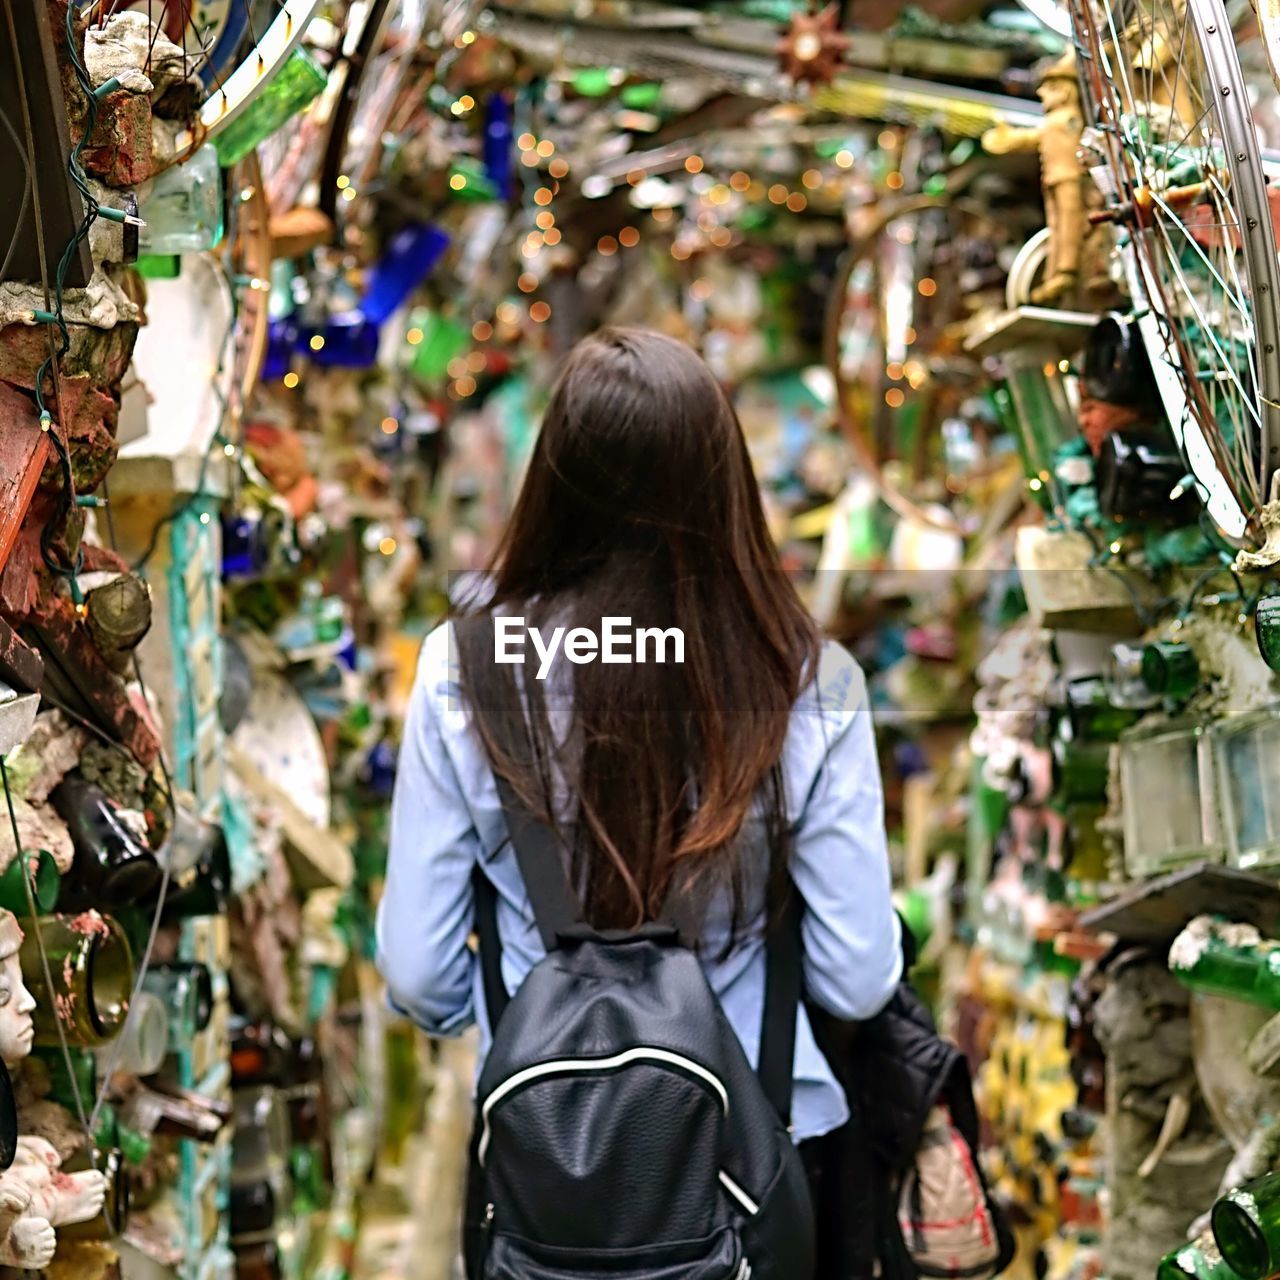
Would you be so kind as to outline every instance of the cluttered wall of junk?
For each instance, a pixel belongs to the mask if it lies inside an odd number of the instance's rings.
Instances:
[[[1280,15],[1276,0],[25,0],[0,1],[0,1273],[64,1280],[993,1280],[1269,1280],[1280,1272]]]

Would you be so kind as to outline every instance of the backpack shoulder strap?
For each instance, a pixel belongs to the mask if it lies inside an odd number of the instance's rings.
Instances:
[[[558,948],[560,937],[578,923],[580,914],[572,892],[563,854],[562,842],[554,831],[524,805],[508,781],[495,773],[495,780],[511,842],[544,948],[549,952]]]
[[[577,924],[579,911],[564,860],[562,842],[554,830],[523,803],[508,779],[492,769],[510,840],[545,950],[556,950],[559,936]],[[468,661],[482,653],[489,619],[482,615],[455,620],[454,624],[467,692],[474,706],[484,715],[485,723],[500,752],[520,765],[534,762],[534,747],[522,709],[518,683],[513,675],[480,661]],[[510,686],[505,692],[500,685],[505,678]]]
[[[803,984],[801,927],[803,903],[795,887],[791,885],[784,914],[766,937],[766,972],[759,1059],[757,1072],[764,1093],[785,1125],[790,1126],[794,1075],[794,1060],[798,1013]]]

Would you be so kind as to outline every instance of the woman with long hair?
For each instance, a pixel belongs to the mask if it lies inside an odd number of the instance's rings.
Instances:
[[[765,984],[765,943],[794,893],[800,901],[805,997],[841,1019],[870,1018],[885,1004],[901,975],[901,940],[891,902],[880,783],[863,674],[840,646],[823,642],[776,560],[742,431],[723,391],[696,353],[671,338],[644,331],[606,329],[572,352],[554,388],[515,508],[476,602],[463,612],[511,622],[506,634],[602,633],[609,618],[683,637],[683,653],[632,663],[556,658],[545,663],[530,646],[524,666],[495,665],[495,628],[443,624],[424,643],[400,756],[387,878],[378,918],[378,956],[392,1003],[432,1035],[454,1035],[478,1021],[483,1056],[492,1036],[479,963],[469,941],[476,925],[475,872],[496,897],[504,985],[512,995],[545,953],[509,838],[494,771],[532,812],[558,832],[583,921],[597,930],[632,930],[656,919],[673,898],[693,928],[702,969],[751,1062],[758,1057]],[[800,1144],[841,1127],[849,1108],[801,1009],[797,1027],[791,1112],[794,1138]],[[532,747],[520,757],[505,748],[517,717]],[[492,680],[501,697],[478,697],[479,682]]]

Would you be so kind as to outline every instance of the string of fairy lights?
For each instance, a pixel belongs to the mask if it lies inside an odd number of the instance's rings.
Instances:
[[[453,355],[444,366],[441,390],[446,399],[459,405],[477,394],[491,365],[490,352],[515,343],[552,319],[552,301],[541,295],[547,276],[567,264],[587,271],[606,269],[630,253],[661,250],[683,269],[681,290],[695,304],[711,302],[715,283],[699,266],[706,254],[733,250],[750,242],[753,232],[740,225],[742,212],[754,206],[768,215],[842,214],[860,183],[865,189],[869,137],[851,129],[847,143],[814,150],[809,165],[790,169],[788,182],[770,171],[769,144],[745,140],[733,165],[687,144],[683,152],[650,164],[650,155],[637,154],[638,163],[613,174],[595,172],[579,177],[553,138],[526,126],[515,139],[515,159],[523,193],[516,219],[524,222],[511,244],[517,270],[510,295],[469,316],[471,350]],[[626,221],[598,236],[590,247],[574,244],[563,223],[562,198],[598,200],[624,185],[630,189]],[[883,161],[873,189],[861,192],[869,199],[906,191],[907,182],[901,168],[904,132],[887,126],[874,139]],[[895,410],[927,382],[927,367],[919,360],[886,357],[884,403]],[[475,95],[463,92],[440,106],[452,119],[470,119],[479,107]],[[422,323],[410,319],[403,336],[407,348],[418,348],[428,337]],[[469,175],[455,170],[448,177],[449,189],[465,198]],[[938,282],[926,276],[916,284],[921,299],[935,295]],[[343,200],[352,201],[359,194],[346,176],[337,179]],[[763,174],[740,162],[752,151],[766,159]],[[464,50],[478,37],[467,29],[452,42],[456,50]],[[283,376],[284,388],[291,391],[301,385],[301,373],[292,369]],[[392,435],[399,420],[387,419],[381,429]],[[453,315],[461,322],[468,305],[462,300]],[[731,152],[717,135],[717,152]]]
[[[733,249],[747,237],[730,222],[747,205],[760,205],[797,216],[822,202],[830,212],[842,208],[859,159],[852,146],[840,146],[827,156],[825,165],[810,164],[790,183],[762,179],[745,168],[726,168],[724,173],[713,172],[705,156],[693,151],[673,166],[688,186],[687,192],[664,183],[660,171],[635,165],[616,182],[590,175],[578,185],[576,194],[593,200],[624,184],[630,188],[632,212],[621,226],[599,235],[589,253],[605,263],[647,244],[646,226],[669,240],[665,250],[677,264],[695,264],[708,251]],[[514,296],[499,303],[491,316],[474,321],[471,335],[477,349],[449,361],[447,396],[463,402],[478,391],[478,376],[487,368],[486,344],[517,337],[523,320],[538,326],[551,320],[551,303],[540,296],[548,254],[566,243],[556,208],[573,170],[553,139],[525,130],[516,140],[519,166],[537,178],[528,193],[532,224],[517,237],[519,264]],[[889,362],[887,377],[915,391],[927,377],[921,361]],[[705,275],[694,274],[684,283],[688,297],[703,304],[711,299],[715,286]],[[876,140],[887,156],[900,155],[901,134],[888,128]],[[902,191],[906,179],[892,163],[882,177],[887,192]],[[886,403],[895,408],[905,402],[906,392],[894,386],[886,394]],[[936,281],[926,278],[918,283],[922,298],[936,293]],[[411,327],[406,337],[410,347],[423,340],[421,331]],[[657,197],[650,197],[646,183],[662,183]],[[475,105],[460,99],[464,113]]]

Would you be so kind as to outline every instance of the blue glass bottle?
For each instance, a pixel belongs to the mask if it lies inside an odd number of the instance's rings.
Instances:
[[[357,369],[369,368],[376,364],[380,339],[379,326],[358,312],[350,312],[334,316],[315,328],[300,330],[296,349],[318,367]]]
[[[392,237],[383,254],[369,272],[364,296],[360,304],[360,311],[366,319],[377,325],[384,323],[428,277],[450,244],[450,237],[434,224],[418,223],[403,228]]]

